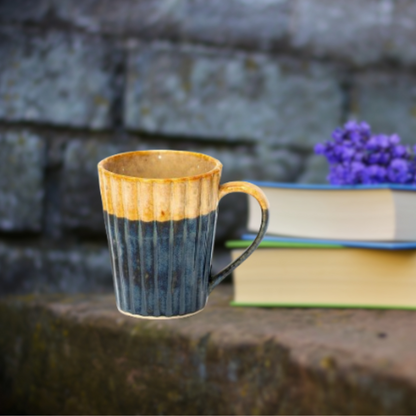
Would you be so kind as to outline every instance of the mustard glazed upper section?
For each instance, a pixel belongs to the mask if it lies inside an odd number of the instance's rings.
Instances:
[[[219,188],[222,166],[219,161],[209,156],[197,153],[189,152],[161,150],[122,153],[112,156],[101,161],[98,166],[101,196],[104,210],[111,215],[132,220],[149,221],[161,221],[180,220],[205,215],[217,209],[219,198]]]

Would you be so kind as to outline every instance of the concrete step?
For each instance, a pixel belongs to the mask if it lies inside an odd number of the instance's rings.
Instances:
[[[53,414],[416,414],[416,312],[392,310],[281,309],[239,308],[228,306],[232,295],[231,285],[222,285],[213,292],[205,310],[194,317],[179,320],[161,321],[139,320],[122,315],[116,309],[113,295],[36,295],[5,297],[0,300],[0,413]]]

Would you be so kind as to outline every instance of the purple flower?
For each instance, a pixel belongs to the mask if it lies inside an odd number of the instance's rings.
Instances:
[[[319,154],[324,155],[326,150],[326,146],[325,145],[321,143],[318,143],[316,144],[314,149],[316,154]]]
[[[366,158],[366,156],[365,152],[361,151],[359,151],[355,153],[354,157],[354,161],[359,162],[364,162]]]
[[[392,153],[395,158],[401,158],[405,156],[407,154],[407,150],[405,146],[401,145],[398,144],[397,146],[396,144],[392,150]]]
[[[376,152],[368,155],[368,162],[371,164],[378,164],[380,162],[381,154],[382,153]]]
[[[348,121],[344,126],[344,129],[347,130],[351,131],[359,129],[359,123],[353,120],[350,120],[352,121]]]
[[[384,149],[388,148],[389,144],[389,140],[388,136],[384,135],[378,135],[380,136],[375,136],[376,139],[379,147],[383,149]]]
[[[384,183],[416,183],[416,146],[411,150],[400,143],[400,137],[396,134],[389,135],[383,134],[372,135],[370,126],[366,122],[348,121],[343,127],[339,127],[332,132],[332,140],[323,143],[318,143],[315,147],[315,153],[326,157],[329,164],[329,172],[328,179],[330,183],[338,185]]]
[[[385,165],[389,163],[391,159],[391,157],[389,153],[385,152],[381,153],[380,156],[379,162],[381,165]]]
[[[370,137],[371,135],[371,128],[369,124],[364,121],[363,120],[360,124],[360,129],[363,135],[367,136],[365,137]]]
[[[342,159],[344,162],[352,160],[355,154],[355,152],[353,148],[343,148],[341,152],[341,155]]]
[[[363,179],[363,183],[369,184],[373,184],[380,183],[384,182],[386,177],[386,172],[385,168],[380,167],[376,165],[373,165],[366,167],[362,175]]]
[[[349,135],[350,140],[356,145],[360,145],[361,143],[362,137],[360,133],[361,132],[354,130],[356,131],[352,131]]]
[[[400,137],[396,134],[394,134],[390,136],[389,139],[390,144],[394,145],[398,145],[400,142]]]
[[[370,137],[365,146],[366,149],[370,151],[377,151],[379,148],[378,140],[377,140],[376,136],[371,136],[373,137]]]
[[[396,183],[405,183],[410,179],[409,170],[409,166],[408,164],[405,160],[401,159],[393,159],[388,168],[388,177],[391,182]]]
[[[361,183],[363,175],[365,171],[365,166],[363,163],[357,162],[352,162],[350,167],[351,177],[351,184]]]
[[[343,129],[339,128],[338,128],[334,130],[332,134],[332,138],[337,142],[342,142],[344,134],[344,133]]]

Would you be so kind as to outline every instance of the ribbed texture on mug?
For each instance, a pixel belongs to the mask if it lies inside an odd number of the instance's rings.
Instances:
[[[142,316],[173,316],[190,314],[203,308],[207,300],[210,269],[217,213],[215,209],[207,213],[207,206],[217,206],[218,188],[217,178],[206,177],[197,180],[176,182],[174,181],[158,182],[124,181],[108,175],[100,175],[101,186],[107,189],[102,198],[107,198],[103,205],[117,208],[117,216],[104,210],[105,221],[111,256],[117,304],[121,311]],[[167,220],[144,221],[140,218],[163,218]],[[138,211],[133,216],[132,207]]]

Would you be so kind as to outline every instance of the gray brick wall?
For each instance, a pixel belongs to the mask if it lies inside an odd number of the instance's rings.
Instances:
[[[249,54],[196,47],[184,47],[168,44],[141,45],[130,52],[127,71],[125,111],[125,121],[127,128],[145,132],[188,137],[198,137],[202,139],[253,141],[266,145],[288,144],[309,148],[341,119],[341,93],[335,72],[330,67],[314,62],[307,63],[255,54]]]
[[[0,287],[7,291],[33,291],[70,290],[66,283],[52,284],[57,273],[70,280],[77,273],[80,277],[71,289],[90,290],[109,287],[101,276],[108,276],[109,267],[97,180],[96,163],[105,156],[127,150],[164,148],[192,150],[209,154],[221,160],[224,166],[223,181],[249,179],[277,181],[322,183],[326,181],[327,167],[323,159],[312,154],[314,143],[329,138],[333,129],[350,118],[367,119],[375,131],[400,134],[404,142],[415,144],[416,110],[416,3],[411,0],[122,0],[35,0],[2,0],[0,6],[0,262]],[[218,248],[229,238],[237,238],[244,229],[247,207],[245,196],[233,195],[221,201],[217,235]],[[93,259],[99,258],[102,266],[96,268]],[[86,285],[87,277],[98,284]]]
[[[0,119],[7,121],[22,121],[84,128],[101,129],[110,127],[111,121],[110,109],[114,96],[112,85],[113,72],[118,53],[101,38],[52,30],[45,33],[38,33],[34,31],[23,32],[16,27],[0,30],[0,59],[3,63],[0,73]]]
[[[402,73],[368,70],[355,75],[351,106],[352,115],[358,118],[368,120],[374,131],[383,132],[395,132],[399,134],[404,142],[410,144],[416,144],[416,77],[411,73]]]
[[[0,230],[7,232],[40,232],[42,228],[43,216],[44,182],[45,143],[39,136],[24,130],[18,132],[0,132]]]

